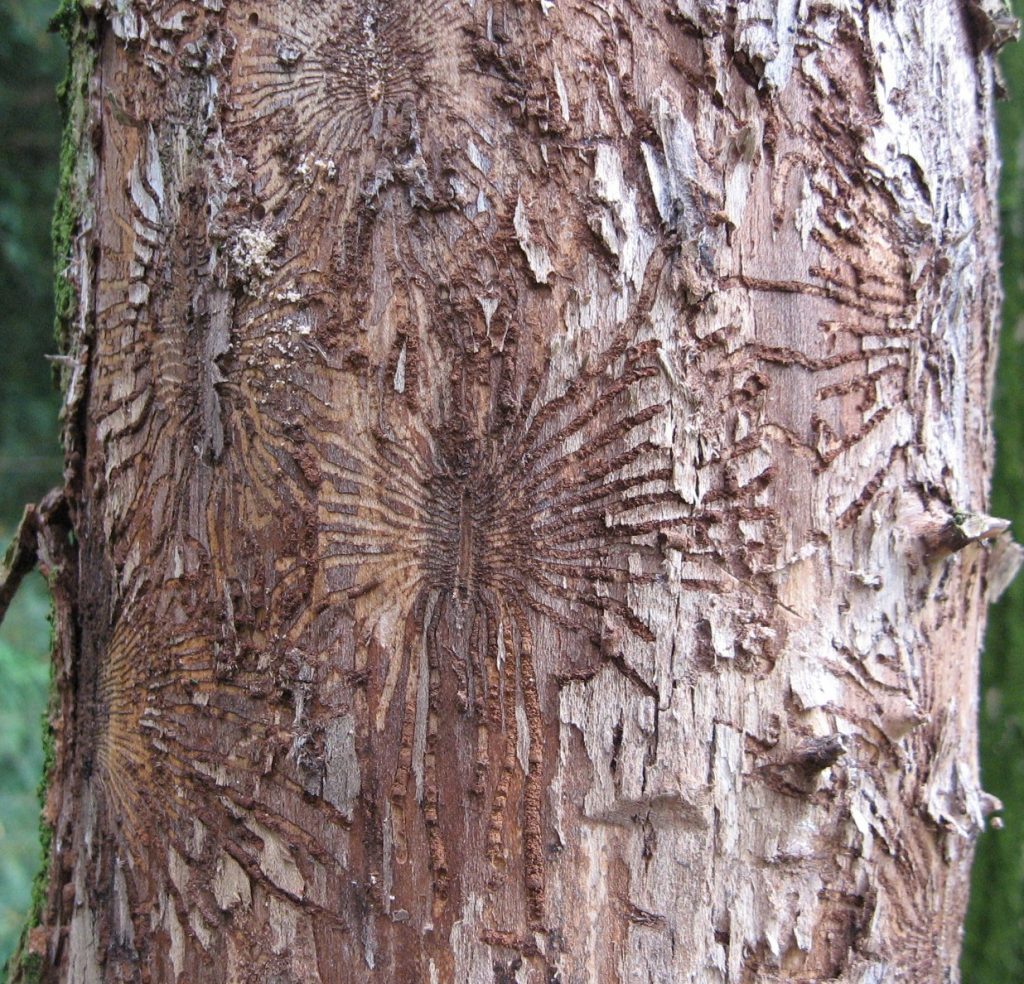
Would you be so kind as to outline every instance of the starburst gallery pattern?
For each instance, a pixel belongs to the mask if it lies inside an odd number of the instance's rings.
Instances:
[[[645,597],[666,590],[665,549],[706,557],[733,579],[750,576],[739,559],[742,522],[757,517],[758,485],[690,506],[674,487],[672,439],[666,428],[667,370],[656,340],[638,340],[640,325],[630,317],[601,354],[568,380],[538,369],[515,385],[482,386],[487,411],[479,417],[469,375],[454,374],[444,411],[434,422],[397,404],[379,406],[374,429],[349,428],[324,401],[302,396],[305,471],[317,473],[315,538],[305,567],[287,563],[266,593],[268,608],[280,607],[285,588],[312,562],[317,574],[302,581],[313,600],[291,617],[267,615],[242,644],[238,600],[207,604],[208,619],[196,621],[194,603],[149,619],[141,609],[119,620],[99,693],[97,759],[111,798],[135,836],[167,836],[181,857],[188,857],[194,819],[222,832],[224,853],[273,893],[328,911],[332,880],[314,876],[318,869],[345,878],[337,864],[353,821],[352,806],[329,803],[322,737],[307,727],[322,682],[331,672],[311,641],[340,612],[355,625],[355,673],[367,692],[364,740],[377,770],[395,862],[408,859],[410,831],[426,845],[436,898],[442,906],[449,894],[452,811],[478,814],[485,854],[495,872],[518,869],[530,922],[543,925],[545,892],[545,782],[550,779],[550,680],[561,673],[592,673],[603,659],[619,660],[622,638],[652,643],[656,633]],[[461,807],[443,797],[441,770],[459,768],[444,747],[457,721],[474,733]],[[252,405],[282,388],[281,374],[251,374]],[[557,637],[590,654],[589,665],[563,666],[550,640]],[[267,443],[261,454],[280,459],[288,428],[275,428],[251,439]],[[145,652],[159,630],[158,658]],[[290,401],[303,390],[285,380]],[[134,790],[170,790],[158,799]]]
[[[442,726],[441,674],[451,672],[459,709],[478,723],[472,792],[479,797],[491,792],[486,843],[493,863],[500,860],[510,783],[517,768],[517,702],[524,706],[529,750],[523,793],[523,852],[533,916],[540,919],[543,879],[540,813],[544,743],[530,615],[548,619],[598,646],[607,619],[650,641],[652,632],[630,604],[630,590],[660,577],[655,536],[662,522],[638,517],[640,510],[679,503],[671,487],[670,451],[643,434],[663,408],[655,403],[624,413],[630,397],[659,374],[653,342],[629,347],[624,336],[558,397],[538,406],[531,390],[495,438],[474,437],[466,420],[455,421],[440,435],[411,428],[405,436],[379,437],[361,447],[329,438],[325,447],[328,488],[323,494],[325,548],[322,555],[332,598],[352,600],[376,630],[393,599],[408,600],[388,649],[392,653],[375,718],[380,729],[394,699],[401,708],[401,741],[391,793],[399,858],[410,782],[420,676],[427,675],[428,708],[424,751],[424,806],[432,866],[439,891],[444,892],[447,873],[444,844],[438,828],[437,729]],[[629,554],[644,571],[630,571]]]
[[[272,4],[242,15],[247,21],[243,35],[252,39],[240,62],[237,88],[242,118],[270,120],[287,129],[294,145],[311,149],[314,158],[342,165],[347,154],[359,154],[389,131],[396,117],[412,112],[428,93],[435,98],[456,79],[457,35],[470,14],[465,4],[431,0],[419,4],[408,0],[349,1],[336,3]]]

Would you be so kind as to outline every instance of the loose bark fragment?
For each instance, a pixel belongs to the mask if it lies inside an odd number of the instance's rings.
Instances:
[[[31,572],[39,564],[42,551],[44,564],[47,556],[46,546],[41,543],[46,527],[57,522],[57,518],[65,505],[63,489],[53,489],[39,503],[26,505],[0,569],[0,621],[1,623],[25,575]]]

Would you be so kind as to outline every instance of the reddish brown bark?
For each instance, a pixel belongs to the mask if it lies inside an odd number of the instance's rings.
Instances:
[[[96,29],[90,127],[81,134],[96,212],[83,215],[75,255],[81,318],[72,342],[89,384],[69,397],[70,506],[77,582],[66,587],[59,755],[49,806],[56,837],[44,929],[32,938],[52,978],[79,981],[599,981],[938,980],[954,969],[972,839],[983,822],[973,749],[974,667],[986,590],[983,512],[989,463],[987,405],[996,300],[990,60],[957,3],[897,4],[495,4],[408,0],[184,4],[167,1],[81,14]],[[927,544],[951,527],[961,552],[942,556]]]

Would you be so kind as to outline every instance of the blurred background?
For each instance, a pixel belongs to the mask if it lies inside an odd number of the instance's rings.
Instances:
[[[1004,801],[1004,829],[988,831],[979,838],[961,966],[965,984],[1022,984],[1024,980],[1024,657],[1024,571],[990,611],[981,671],[979,713],[983,788]],[[1000,207],[1003,242],[1003,285],[1005,296],[995,399],[997,457],[990,514],[1012,520],[1016,540],[1024,544],[1024,41],[1004,47],[1000,59],[1008,96],[997,107],[1003,163],[1000,190]],[[1024,2],[1013,0],[1014,14],[1024,15]]]
[[[7,546],[26,502],[35,501],[60,480],[61,462],[57,420],[58,398],[44,354],[55,353],[50,219],[56,185],[61,122],[55,92],[67,61],[62,40],[47,31],[47,19],[56,9],[56,0],[1,0],[0,5],[0,549]],[[40,859],[38,786],[42,770],[42,718],[47,699],[49,674],[49,603],[45,581],[34,572],[19,592],[0,629],[0,966],[6,961],[20,934]]]
[[[4,0],[0,7],[0,456],[0,545],[7,547],[25,502],[36,501],[61,478],[57,417],[59,400],[45,355],[54,353],[50,219],[57,179],[60,120],[55,91],[66,65],[62,41],[46,29],[57,0]],[[987,833],[980,839],[962,965],[964,984],[1022,984],[1024,973],[1024,573],[991,612],[981,680],[980,721],[984,788],[1005,802],[1004,829]],[[43,579],[35,573],[20,590],[0,630],[0,967],[13,950],[22,926],[40,856],[37,789],[42,771],[42,720],[48,696],[49,603]],[[1004,159],[1001,194],[1006,302],[996,397],[998,457],[991,513],[1014,521],[1018,540],[1024,540],[1024,109],[1024,45],[1010,45],[1001,56],[1010,98],[998,106]]]

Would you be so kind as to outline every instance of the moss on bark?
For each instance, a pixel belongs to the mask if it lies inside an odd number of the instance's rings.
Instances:
[[[89,86],[96,64],[97,21],[94,13],[78,0],[62,0],[49,26],[63,37],[68,46],[68,72],[57,90],[64,118],[58,186],[52,221],[52,239],[54,255],[55,333],[61,352],[78,352],[84,345],[84,325],[76,322],[79,308],[78,279],[73,266],[76,240],[84,226],[89,209],[93,159],[90,132]],[[4,969],[9,984],[35,984],[43,979],[44,957],[32,946],[31,931],[43,922],[49,885],[53,832],[45,812],[45,802],[55,759],[55,738],[51,722],[57,711],[55,690],[51,689],[50,706],[42,721],[43,769],[38,788],[40,807],[39,839],[42,859],[33,884],[30,908],[18,946]],[[64,369],[61,388],[65,390],[71,377]],[[56,654],[56,638],[51,634],[51,652]]]

